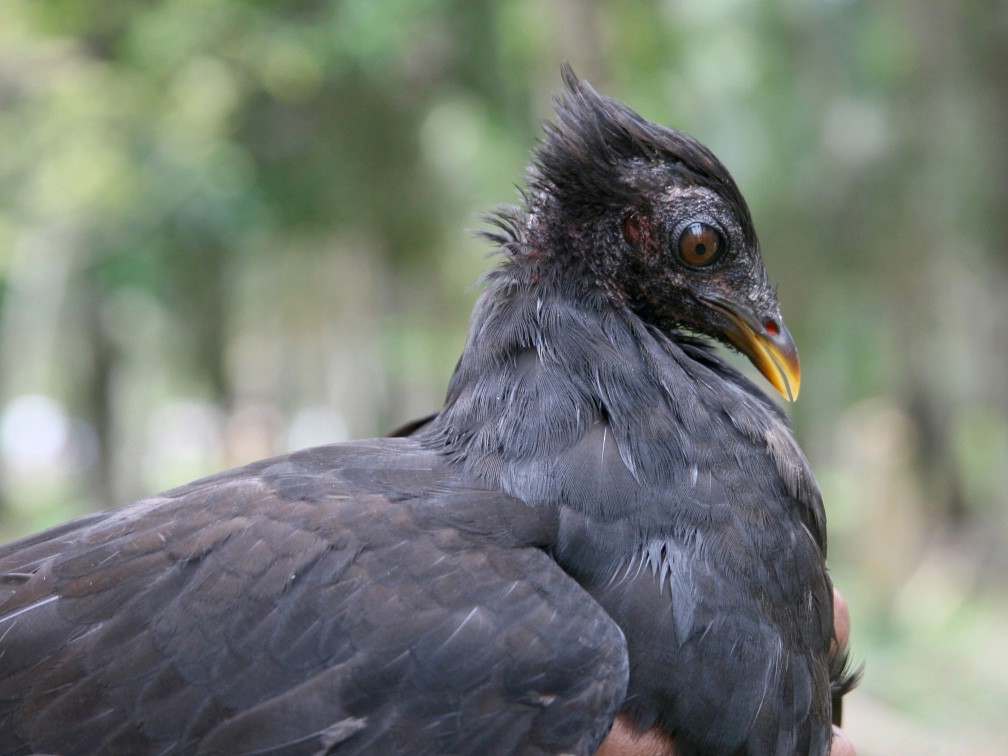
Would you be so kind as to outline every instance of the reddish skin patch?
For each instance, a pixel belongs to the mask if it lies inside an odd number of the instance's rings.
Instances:
[[[639,246],[645,234],[643,224],[640,218],[636,214],[631,212],[624,217],[622,226],[624,235],[627,242],[633,246]]]
[[[647,259],[653,262],[661,254],[652,237],[652,230],[645,217],[632,210],[625,215],[622,222],[622,229],[625,241],[631,246],[642,252],[641,259]]]

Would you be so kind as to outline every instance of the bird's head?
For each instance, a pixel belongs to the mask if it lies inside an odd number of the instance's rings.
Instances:
[[[539,268],[576,281],[628,307],[647,322],[667,332],[684,329],[709,336],[741,350],[784,397],[792,399],[798,395],[800,376],[797,349],[781,318],[779,304],[760,257],[758,243],[746,203],[726,168],[708,149],[686,134],[648,122],[626,107],[597,93],[565,66],[566,93],[556,101],[557,121],[547,127],[530,172],[528,234],[523,248]]]

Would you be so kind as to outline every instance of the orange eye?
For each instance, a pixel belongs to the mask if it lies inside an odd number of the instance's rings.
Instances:
[[[711,264],[720,257],[724,249],[724,241],[721,233],[714,227],[706,223],[696,222],[687,226],[680,235],[678,242],[678,253],[682,260],[689,265],[699,267]]]

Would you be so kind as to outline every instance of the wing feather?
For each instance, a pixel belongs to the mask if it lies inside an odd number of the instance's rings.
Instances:
[[[312,450],[240,469],[103,515],[96,515],[0,550],[0,637],[0,750],[88,751],[121,748],[143,753],[171,748],[226,753],[267,750],[293,753],[368,749],[385,752],[473,751],[478,745],[519,750],[586,752],[602,739],[626,690],[627,662],[624,635],[603,610],[541,549],[556,529],[549,513],[464,480],[414,440],[400,439]]]

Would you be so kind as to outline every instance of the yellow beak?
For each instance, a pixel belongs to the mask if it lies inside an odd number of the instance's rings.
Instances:
[[[791,336],[784,324],[773,318],[767,318],[761,321],[751,313],[720,297],[704,297],[705,301],[720,311],[728,317],[729,325],[724,334],[755,366],[784,398],[793,401],[797,398],[800,386],[800,367],[797,349]]]

